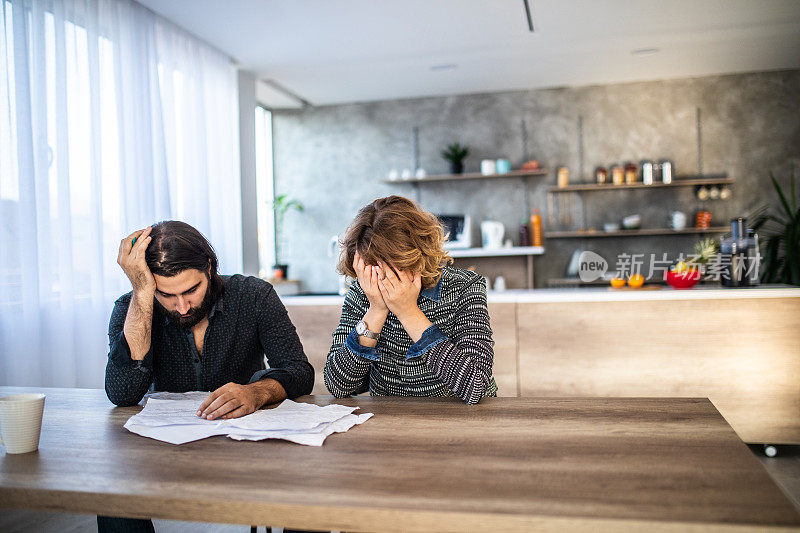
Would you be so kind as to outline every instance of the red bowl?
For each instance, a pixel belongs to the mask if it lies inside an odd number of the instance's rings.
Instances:
[[[668,285],[676,289],[690,289],[698,283],[701,277],[700,271],[696,269],[690,269],[683,272],[667,271],[665,273],[665,279]]]

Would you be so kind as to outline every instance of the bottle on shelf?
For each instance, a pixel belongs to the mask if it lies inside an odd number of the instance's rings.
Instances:
[[[569,182],[569,170],[567,166],[562,166],[557,168],[557,183],[558,187],[563,188],[568,186]]]
[[[533,246],[542,246],[542,220],[538,208],[534,208],[534,212],[531,216],[531,238]]]
[[[520,246],[531,246],[530,234],[530,230],[529,225],[527,220],[523,219],[521,222],[519,233],[520,235]]]

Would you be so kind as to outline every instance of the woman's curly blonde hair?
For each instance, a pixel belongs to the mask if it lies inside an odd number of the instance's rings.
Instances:
[[[374,265],[382,261],[397,270],[420,272],[422,288],[430,288],[436,285],[440,278],[444,266],[454,261],[443,248],[445,237],[441,223],[434,215],[421,209],[409,199],[399,196],[390,196],[376,200],[362,208],[348,228],[344,238],[340,243],[342,250],[337,268],[338,272],[353,278],[357,277],[353,265],[354,256],[357,251],[367,265]]]

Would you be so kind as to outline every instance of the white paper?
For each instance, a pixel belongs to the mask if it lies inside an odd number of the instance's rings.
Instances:
[[[181,444],[217,435],[226,435],[235,440],[283,439],[306,445],[321,446],[328,435],[349,430],[355,425],[363,423],[371,417],[371,413],[357,415],[351,414],[358,408],[339,405],[318,406],[314,404],[301,403],[285,400],[277,407],[259,410],[247,416],[235,419],[210,421],[198,417],[196,413],[203,400],[208,396],[208,392],[190,392],[186,393],[154,393],[149,396],[143,410],[129,419],[123,427],[136,434],[174,444]]]

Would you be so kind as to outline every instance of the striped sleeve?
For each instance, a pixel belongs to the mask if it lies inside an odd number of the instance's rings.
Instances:
[[[329,392],[336,397],[340,398],[369,391],[369,376],[371,360],[377,360],[380,356],[378,350],[361,346],[354,331],[357,322],[362,319],[366,312],[357,294],[357,285],[355,282],[350,288],[344,300],[339,324],[333,334],[332,343],[323,372],[324,382]]]
[[[485,281],[483,277],[478,277],[463,290],[454,319],[455,323],[452,338],[442,340],[431,347],[423,356],[426,365],[447,387],[468,404],[477,404],[486,393],[491,381],[493,362],[493,342],[488,313]]]

